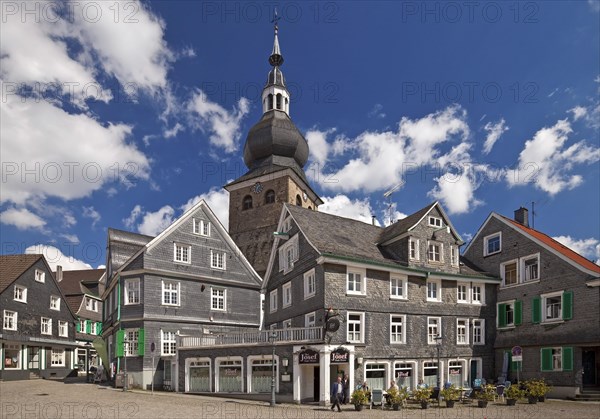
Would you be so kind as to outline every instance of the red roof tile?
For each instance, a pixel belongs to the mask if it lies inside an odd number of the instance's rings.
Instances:
[[[18,254],[14,255],[0,255],[0,292],[2,292],[13,282],[20,276],[30,267],[41,258],[44,257],[40,254]]]

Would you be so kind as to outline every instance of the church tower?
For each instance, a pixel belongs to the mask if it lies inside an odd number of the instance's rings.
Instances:
[[[281,68],[284,61],[278,41],[278,27],[275,23],[274,46],[268,62],[272,67],[262,94],[262,118],[249,130],[244,147],[244,162],[250,171],[224,187],[229,193],[229,233],[259,275],[264,276],[267,266],[273,242],[273,234],[276,230],[283,204],[287,203],[315,210],[323,203],[310,186],[303,170],[309,155],[308,143],[290,118],[290,97]]]

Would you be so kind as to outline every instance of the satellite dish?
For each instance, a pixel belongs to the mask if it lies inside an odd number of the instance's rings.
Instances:
[[[327,321],[325,325],[325,330],[328,332],[335,332],[339,329],[340,325],[340,321],[336,318],[332,318],[328,320]]]

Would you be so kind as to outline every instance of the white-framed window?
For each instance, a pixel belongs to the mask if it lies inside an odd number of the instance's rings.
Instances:
[[[346,286],[346,293],[349,294],[366,295],[366,271],[364,270],[349,267],[346,277],[347,277]]]
[[[79,333],[86,334],[87,332],[86,324],[86,320],[79,320]]]
[[[174,355],[176,354],[176,336],[175,332],[161,330],[161,355],[165,356]]]
[[[305,327],[314,327],[316,324],[316,313],[314,312],[312,312],[305,315]]]
[[[540,264],[539,260],[541,255],[538,252],[537,254],[531,255],[521,258],[521,278],[523,278],[523,282],[539,280],[540,279],[539,272],[539,268]]]
[[[316,294],[316,283],[315,270],[314,268],[304,274],[304,299],[310,298]]]
[[[471,292],[472,296],[471,300],[473,304],[481,304],[481,305],[485,304],[485,285],[472,285],[472,290]]]
[[[442,219],[438,217],[433,216],[429,216],[428,219],[428,224],[429,226],[441,228],[443,225]]]
[[[441,287],[441,279],[428,279],[426,283],[427,289],[427,296],[426,300],[434,302],[442,302]]]
[[[68,337],[68,323],[65,321],[58,320],[58,335],[61,337]]]
[[[410,238],[409,241],[409,259],[412,260],[419,260],[420,258],[419,245],[419,239],[414,238]]]
[[[557,292],[541,295],[541,318],[542,322],[547,322],[558,321],[563,319],[562,311],[563,305],[563,291]]]
[[[86,300],[86,309],[90,311],[98,312],[98,301],[92,298],[86,296],[85,298]]]
[[[292,326],[292,321],[291,319],[287,319],[282,322],[282,326],[284,329],[291,328]]]
[[[457,267],[459,266],[459,255],[458,246],[454,245],[452,245],[450,246],[451,256],[451,265]]]
[[[399,277],[401,276],[395,276],[390,278],[390,298],[397,299],[407,299],[407,277],[405,276]]]
[[[213,287],[215,288],[211,288],[211,309],[213,310],[226,311],[226,288],[219,288]]]
[[[469,335],[468,331],[469,321],[468,319],[464,319],[458,318],[456,322],[456,343],[459,345],[465,345],[469,344]]]
[[[351,343],[362,343],[364,338],[364,312],[347,312],[347,341]]]
[[[472,319],[473,341],[473,345],[485,345],[485,319]]]
[[[51,366],[65,366],[65,350],[62,348],[52,348],[51,351]]]
[[[277,311],[278,305],[277,301],[278,299],[278,291],[277,289],[270,291],[270,312],[274,312]]]
[[[483,242],[484,240],[483,251],[483,255],[486,256],[501,252],[502,248],[502,239],[501,232],[498,232],[484,237]]]
[[[131,278],[129,279],[125,279],[125,305],[140,304],[140,278]]]
[[[282,286],[282,299],[283,299],[282,303],[282,307],[287,307],[291,305],[292,303],[292,291],[291,282],[288,282]]]
[[[180,305],[179,297],[180,285],[179,281],[174,281],[162,280],[162,304],[165,305],[177,306]]]
[[[27,288],[19,285],[15,285],[14,287],[14,291],[13,296],[14,300],[20,302],[27,303]]]
[[[98,335],[97,323],[93,321],[90,321],[90,334],[94,335]]]
[[[203,236],[210,236],[210,223],[209,221],[201,220],[194,218],[193,221],[193,230],[194,234],[202,235]]]
[[[138,356],[139,329],[127,329],[125,330],[124,350],[125,356]]]
[[[41,319],[41,334],[50,335],[52,334],[52,319],[43,317]]]
[[[428,344],[437,344],[437,337],[441,335],[441,317],[427,317],[427,322]]]
[[[430,241],[428,241],[428,262],[442,263],[443,261],[443,244],[438,242]]]
[[[284,274],[290,272],[293,268],[295,263],[299,258],[299,247],[298,234],[296,234],[286,242],[278,249],[279,261],[279,270],[284,272]]]
[[[390,344],[406,344],[406,315],[402,315],[390,314]]]
[[[37,269],[35,269],[35,281],[43,283],[44,281],[45,283],[45,272],[41,270]]]
[[[177,243],[174,243],[174,260],[175,262],[184,263],[191,263],[191,246],[189,245],[185,245]]]
[[[500,264],[500,273],[503,281],[501,286],[506,286],[515,285],[519,283],[519,277],[518,260],[516,259],[510,261],[504,262]]]
[[[17,323],[18,313],[14,311],[7,310],[3,310],[3,330],[9,330],[16,331],[17,329]]]
[[[497,328],[511,327],[515,327],[515,314],[516,300],[501,302],[497,303]]]
[[[4,349],[3,369],[21,369],[21,345],[12,344],[4,343]]]
[[[457,286],[457,302],[460,303],[468,303],[470,302],[469,295],[470,288],[469,284],[465,283],[458,283]]]
[[[215,251],[211,250],[211,268],[219,269],[224,270],[226,269],[226,253],[224,252]]]
[[[52,295],[50,297],[50,309],[53,310],[60,311],[60,297]]]

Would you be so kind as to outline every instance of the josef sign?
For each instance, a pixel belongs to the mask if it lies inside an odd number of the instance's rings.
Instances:
[[[522,348],[519,346],[514,346],[511,351],[512,353],[512,361],[514,362],[521,361],[522,363]]]
[[[337,349],[331,352],[331,354],[330,363],[335,364],[345,363],[349,362],[349,351],[343,348],[337,348]]]
[[[319,362],[319,354],[317,351],[310,349],[306,349],[300,352],[299,351],[298,360],[299,364],[318,364]]]

